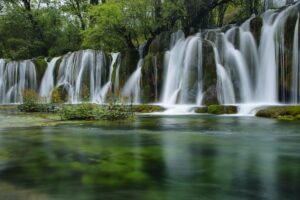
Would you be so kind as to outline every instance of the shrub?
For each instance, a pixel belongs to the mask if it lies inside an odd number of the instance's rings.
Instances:
[[[23,103],[22,104],[18,106],[18,110],[22,112],[54,112],[58,110],[58,109],[55,105],[49,104],[45,104],[41,103],[42,99],[34,90],[26,90],[22,92]]]
[[[128,119],[133,117],[134,115],[127,106],[113,104],[109,105],[101,106],[93,104],[81,104],[79,105],[71,105],[65,106],[61,109],[59,113],[61,117],[62,120],[112,120],[110,121],[117,120],[123,120]]]

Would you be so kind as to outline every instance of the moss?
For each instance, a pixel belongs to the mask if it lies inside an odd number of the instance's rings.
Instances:
[[[62,61],[62,57],[58,59],[55,65],[54,74],[55,79],[57,77],[58,77],[59,72],[59,68]],[[55,81],[57,81],[56,79]]]
[[[300,120],[300,106],[285,106],[283,107],[272,107],[263,109],[258,112],[257,112],[256,116],[259,117],[269,118],[285,120]]]
[[[120,77],[120,85],[124,85],[130,76],[136,69],[137,64],[139,60],[139,52],[135,49],[128,49],[122,52],[121,53],[121,59],[120,74],[119,79]]]
[[[259,45],[261,35],[261,31],[263,23],[263,21],[261,17],[256,17],[252,19],[250,23],[250,29],[253,34],[256,41],[257,45]]]
[[[36,69],[37,79],[38,83],[41,83],[41,81],[46,70],[48,65],[45,59],[41,57],[39,57],[32,60],[32,61],[34,64]]]
[[[135,112],[142,113],[146,113],[161,112],[165,110],[163,107],[155,105],[141,104],[143,105],[134,105],[133,107],[133,111]]]
[[[221,115],[222,114],[236,114],[238,112],[238,108],[236,106],[232,106],[218,105],[212,105],[208,106],[208,113],[213,114]]]
[[[155,54],[159,52],[164,52],[168,50],[169,49],[170,37],[171,33],[169,32],[164,32],[155,37],[155,38],[151,43],[149,47],[149,49],[148,53],[153,53]]]
[[[203,82],[204,87],[204,91],[203,104],[206,105],[218,104],[217,92],[216,90],[217,80],[216,63],[215,65],[214,51],[212,46],[208,41],[204,40],[203,43],[203,78],[204,84]]]
[[[195,113],[208,113],[208,107],[198,107],[200,108],[196,108]]]

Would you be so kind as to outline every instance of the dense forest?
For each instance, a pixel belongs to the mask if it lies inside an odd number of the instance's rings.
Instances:
[[[273,6],[273,1],[267,0],[263,1],[259,0],[101,0],[66,0],[62,1],[58,0],[0,0],[0,57],[15,59],[26,59],[40,56],[51,57],[72,51],[89,48],[107,51],[120,51],[129,48],[136,48],[146,40],[150,41],[158,34],[165,31],[174,31],[178,29],[184,30],[187,35],[193,34],[200,29],[219,27],[232,23],[240,23],[253,14],[258,14]],[[286,1],[287,4],[293,1]]]

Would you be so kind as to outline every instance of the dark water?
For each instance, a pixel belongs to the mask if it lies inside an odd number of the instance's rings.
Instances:
[[[0,199],[92,199],[115,200],[123,199],[160,200],[198,200],[219,199],[223,200],[258,199],[285,199],[289,200],[300,199],[300,122],[289,122],[255,118],[199,116],[161,117],[154,117],[142,117],[134,122],[112,124],[108,123],[91,123],[67,125],[58,125],[54,127],[43,127],[20,128],[7,127],[0,129]]]

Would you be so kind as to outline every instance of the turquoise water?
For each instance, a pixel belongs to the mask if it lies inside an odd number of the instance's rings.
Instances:
[[[13,116],[8,118],[0,115],[0,191],[0,199],[70,199],[74,200],[88,199],[119,200],[134,199],[151,200],[177,200],[185,199],[189,200],[224,199],[236,200],[241,199],[286,199],[291,200],[300,198],[300,123],[247,117],[219,117],[206,115],[184,116],[140,116],[137,121],[118,123],[99,122],[64,124],[49,127],[29,126],[30,120],[20,123],[20,119]]]

